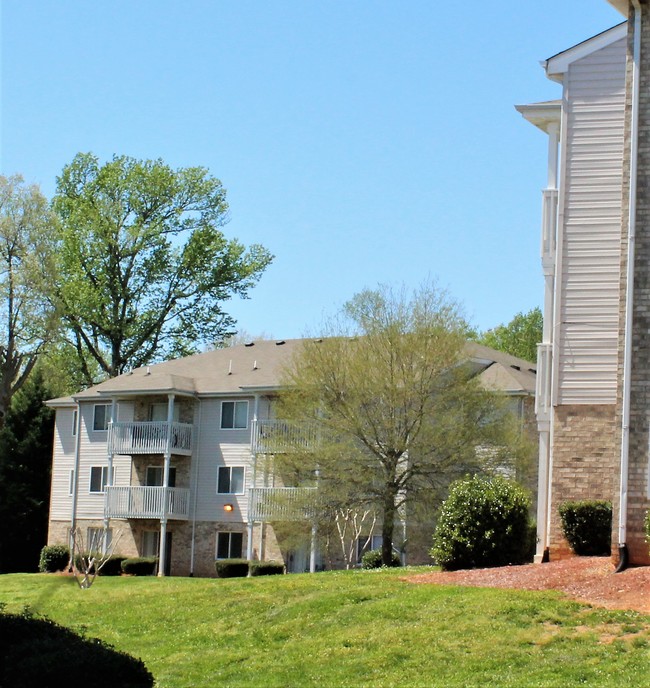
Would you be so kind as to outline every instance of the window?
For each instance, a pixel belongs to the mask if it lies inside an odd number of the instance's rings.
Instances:
[[[71,431],[72,436],[76,436],[77,432],[77,426],[78,412],[76,408],[73,412],[72,427],[72,433]]]
[[[168,418],[168,403],[164,402],[150,404],[149,412],[149,421],[166,422]],[[173,409],[173,422],[179,422],[180,408],[179,404],[174,404]]]
[[[108,466],[91,466],[90,481],[90,486],[89,491],[92,493],[103,493],[108,483]],[[114,477],[114,470],[113,475]]]
[[[164,468],[163,466],[148,466],[146,474],[146,486],[163,486]],[[169,487],[175,487],[176,467],[170,465],[169,476]]]
[[[86,549],[91,552],[99,552],[103,553],[107,552],[111,545],[112,541],[112,528],[107,529],[94,527],[88,527],[87,532]]]
[[[223,401],[221,411],[221,429],[243,429],[247,428],[248,412],[248,401]]]
[[[358,538],[357,543],[357,555],[358,561],[361,561],[362,556],[367,552],[373,550],[380,549],[382,546],[383,539],[381,535],[374,535],[370,536],[366,535]]]
[[[96,404],[94,407],[93,430],[96,431],[106,431],[108,427],[108,422],[110,418],[110,404]]]
[[[142,535],[142,556],[147,557],[158,556],[159,552],[160,538],[160,531],[144,531]]]
[[[219,532],[217,535],[217,548],[216,559],[238,558],[242,558],[243,537],[243,533],[239,532]]]
[[[225,467],[219,467],[217,493],[222,494],[244,494],[244,467]]]

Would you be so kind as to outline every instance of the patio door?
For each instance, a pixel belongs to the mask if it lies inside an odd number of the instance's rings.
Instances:
[[[160,548],[160,530],[143,531],[142,548],[142,557],[158,557]],[[172,533],[167,531],[166,542],[166,551],[164,573],[166,576],[170,576],[171,564],[172,540]]]

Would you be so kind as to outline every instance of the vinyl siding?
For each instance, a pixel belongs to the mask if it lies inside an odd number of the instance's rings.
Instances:
[[[617,347],[619,308],[620,253],[623,140],[624,130],[625,40],[622,39],[572,64],[565,79],[566,137],[565,142],[564,192],[561,210],[562,228],[561,259],[560,325],[558,347],[558,404],[614,403],[616,398]]]

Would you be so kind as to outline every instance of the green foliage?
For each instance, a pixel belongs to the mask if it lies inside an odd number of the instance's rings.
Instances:
[[[650,510],[646,512],[644,520],[644,530],[646,542],[650,543]]]
[[[158,561],[156,557],[134,557],[124,559],[121,563],[121,569],[124,574],[139,576],[150,576],[155,574]]]
[[[520,486],[501,477],[488,478],[475,476],[456,481],[451,487],[448,497],[443,504],[434,536],[434,543],[431,554],[437,564],[447,570],[502,566],[510,564],[521,564],[530,560],[531,527],[529,519],[530,497]]]
[[[252,577],[261,576],[276,575],[283,574],[285,570],[284,563],[280,561],[250,561],[249,566],[249,572]]]
[[[249,560],[241,559],[231,558],[233,559],[225,559],[215,560],[215,567],[217,578],[227,578],[244,577],[248,576],[249,568]]]
[[[0,541],[0,573],[23,571],[33,572],[37,570],[41,548],[47,540],[47,529],[50,493],[50,476],[54,430],[54,412],[42,403],[52,395],[45,383],[39,366],[33,372],[20,391],[15,394],[3,426],[0,430]]]
[[[374,549],[376,550],[371,550],[363,554],[361,564],[363,569],[375,569],[384,566],[382,562],[382,549]],[[397,567],[401,566],[401,560],[398,554],[393,551],[391,560],[390,567]]]
[[[51,573],[64,570],[68,565],[70,558],[70,551],[68,547],[64,545],[49,545],[42,548],[39,561],[38,570],[44,573]]]
[[[96,382],[96,368],[102,376],[115,377],[129,367],[140,367],[156,359],[174,357],[194,352],[232,332],[234,321],[223,309],[223,303],[234,295],[246,297],[272,259],[268,251],[257,244],[247,248],[236,240],[227,239],[219,228],[226,223],[228,207],[222,183],[200,167],[173,169],[162,162],[117,156],[102,166],[94,155],[78,154],[59,176],[53,206],[60,220],[59,277],[55,297],[86,383]]]
[[[11,614],[2,612],[0,616],[0,637],[4,638],[0,646],[0,685],[15,688],[32,688],[36,686],[85,685],[92,675],[92,685],[98,688],[113,688],[118,685],[134,688],[154,686],[154,679],[142,661],[115,649],[103,641],[95,638],[85,638],[51,620],[44,618],[36,618],[29,613]]]
[[[543,316],[540,308],[536,307],[526,313],[520,312],[506,325],[500,325],[484,332],[476,337],[477,341],[484,345],[530,362],[535,362],[537,358],[537,344],[542,341],[543,325]]]
[[[576,554],[584,556],[610,555],[611,551],[612,525],[612,505],[609,501],[596,500],[590,501],[582,501],[566,502],[560,505],[559,510],[564,535]]]

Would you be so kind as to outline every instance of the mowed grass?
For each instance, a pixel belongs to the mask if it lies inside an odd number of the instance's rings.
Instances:
[[[71,578],[42,574],[0,575],[0,599],[10,611],[20,611],[24,606],[143,659],[162,688],[229,686],[320,686],[434,687],[439,686],[646,686],[650,685],[650,617],[632,612],[611,612],[573,603],[557,594],[409,584],[399,578],[419,570],[333,572],[248,579],[100,578],[90,590],[81,591]]]

